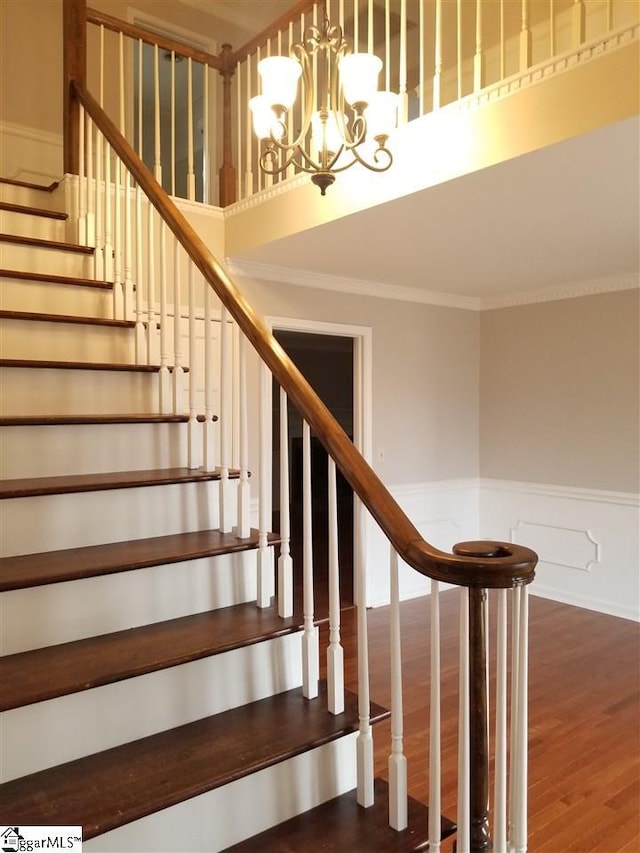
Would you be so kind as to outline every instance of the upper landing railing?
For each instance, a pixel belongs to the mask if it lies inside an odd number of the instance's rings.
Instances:
[[[303,0],[293,4],[291,10],[241,48],[223,44],[216,53],[152,30],[142,22],[128,23],[87,7],[81,2],[82,13],[72,22],[75,42],[83,47],[71,53],[86,67],[88,84],[102,106],[169,195],[225,206],[251,196],[297,174],[293,163],[281,177],[269,177],[258,169],[259,143],[252,130],[248,100],[259,91],[257,63],[268,55],[288,55],[291,44],[301,41],[305,29],[323,14],[322,4]],[[409,122],[437,109],[492,91],[496,96],[511,89],[507,84],[555,57],[587,54],[588,48],[638,22],[638,4],[629,0],[328,0],[326,7],[330,20],[339,24],[353,49],[374,52],[384,61],[380,87],[400,93],[398,123]],[[65,139],[77,141],[77,110],[71,110]],[[75,144],[66,145],[67,170],[75,173]],[[290,117],[293,128],[300,120],[295,106]],[[214,44],[220,33],[200,34]]]

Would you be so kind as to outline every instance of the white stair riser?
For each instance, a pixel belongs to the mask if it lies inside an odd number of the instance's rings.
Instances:
[[[6,269],[27,271],[36,273],[62,275],[83,278],[93,278],[94,262],[92,255],[67,251],[58,251],[48,248],[3,242],[0,244],[1,268]]]
[[[2,593],[2,654],[12,654],[109,633],[256,600],[257,552],[252,550],[101,576]]]
[[[300,686],[302,682],[301,659],[301,633],[296,633],[131,679],[9,711],[2,713],[2,782],[181,725]]]
[[[47,192],[27,187],[0,182],[0,201],[8,203],[18,204],[46,210],[64,211],[65,203],[64,191],[62,187]]]
[[[0,414],[8,415],[123,414],[143,414],[158,411],[158,374],[127,371],[1,367],[0,372]]]
[[[187,465],[187,423],[143,423],[139,424],[89,424],[4,427],[0,444],[0,468],[3,478],[10,479],[160,468],[167,467],[183,467]]]
[[[0,282],[0,307],[6,310],[38,311],[42,313],[54,313],[78,316],[93,316],[99,318],[112,318],[114,297],[111,290],[18,279],[2,278]]]
[[[0,357],[7,358],[108,363],[135,363],[135,330],[128,328],[116,328],[70,323],[65,323],[16,319],[0,319]]]
[[[179,850],[195,853],[215,853],[356,787],[355,733],[354,733],[209,792],[84,842],[83,849],[89,853],[174,853]]]
[[[0,517],[2,524],[1,556],[55,550],[204,529],[215,529],[218,525],[219,481],[186,483],[114,489],[99,491],[5,499],[0,502]]]
[[[57,219],[20,212],[7,210],[0,210],[0,232],[4,233],[37,238],[61,241],[66,241],[67,233],[67,225],[66,220]]]

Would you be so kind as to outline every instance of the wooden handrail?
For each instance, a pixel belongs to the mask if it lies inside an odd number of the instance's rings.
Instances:
[[[87,8],[86,15],[86,22],[103,27],[109,30],[152,45],[156,45],[163,50],[172,51],[177,55],[209,66],[220,71],[224,68],[223,61],[220,57],[139,26],[114,17],[95,9]]]
[[[158,212],[244,333],[342,472],[354,491],[375,519],[401,558],[419,572],[434,579],[466,587],[497,588],[529,583],[533,580],[537,556],[531,549],[510,543],[474,542],[457,545],[452,554],[440,551],[426,542],[289,357],[260,317],[256,314],[203,241],[86,88],[76,82],[74,93],[147,196]]]

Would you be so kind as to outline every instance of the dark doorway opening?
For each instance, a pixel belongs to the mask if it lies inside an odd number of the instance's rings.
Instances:
[[[351,337],[282,330],[274,330],[274,335],[348,435],[353,439],[354,343]],[[311,434],[312,514],[315,613],[320,617],[328,613],[328,456],[318,439]],[[288,401],[289,459],[291,526],[291,551],[294,568],[294,607],[301,613],[303,559],[303,493],[302,418]],[[353,494],[345,479],[337,471],[338,543],[340,571],[340,598],[342,607],[353,605]],[[280,405],[279,385],[273,384],[273,435],[274,507],[273,530],[280,530],[279,505]]]

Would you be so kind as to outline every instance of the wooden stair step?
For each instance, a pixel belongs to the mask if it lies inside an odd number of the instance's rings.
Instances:
[[[3,711],[112,683],[240,648],[297,631],[301,628],[301,620],[293,618],[281,619],[275,607],[259,609],[253,602],[187,616],[81,640],[0,657],[0,681],[3,685],[0,707]]]
[[[429,807],[410,797],[408,803],[408,827],[399,833],[389,827],[388,800],[388,783],[378,777],[374,781],[375,802],[370,808],[364,808],[358,805],[356,792],[352,791],[318,806],[260,834],[226,849],[223,853],[253,853],[258,850],[272,853],[346,853],[402,853],[428,850],[428,829]],[[443,816],[441,822],[441,836],[444,840],[456,831],[455,824]]]
[[[7,269],[3,267],[0,271],[0,278],[6,278],[45,283],[94,288],[108,290],[113,290],[113,282],[101,280],[55,274],[30,272],[30,271]]]
[[[318,698],[311,701],[304,698],[298,688],[182,726],[8,782],[0,786],[0,822],[9,825],[82,825],[85,840],[236,780],[358,730],[358,697],[346,690],[344,712],[336,716],[327,712],[326,686],[322,684]],[[386,710],[372,704],[372,723],[389,716]]]
[[[0,481],[0,499],[4,499],[111,490],[118,489],[212,481],[220,479],[220,470],[209,471],[185,468],[168,468],[162,469],[69,475],[33,478],[7,479]],[[236,469],[229,472],[229,478],[236,478],[240,475]]]
[[[15,320],[23,320],[34,322],[46,322],[70,324],[100,326],[110,328],[134,329],[136,325],[136,321],[73,315],[67,315],[11,310],[6,310],[2,309],[0,312],[0,319]]]
[[[258,532],[252,529],[249,538],[242,539],[231,533],[223,533],[218,530],[202,530],[183,533],[54,551],[0,558],[0,592],[105,575],[243,551],[258,547]],[[276,534],[270,533],[268,537],[270,546],[280,541]]]
[[[0,243],[8,243],[29,246],[35,248],[41,248],[87,255],[91,255],[95,253],[95,248],[66,242],[47,239],[43,238],[31,237],[6,233],[0,233]]]
[[[9,202],[0,201],[0,210],[4,210],[10,212],[22,213],[57,220],[65,221],[69,218],[67,213],[40,208]]]

